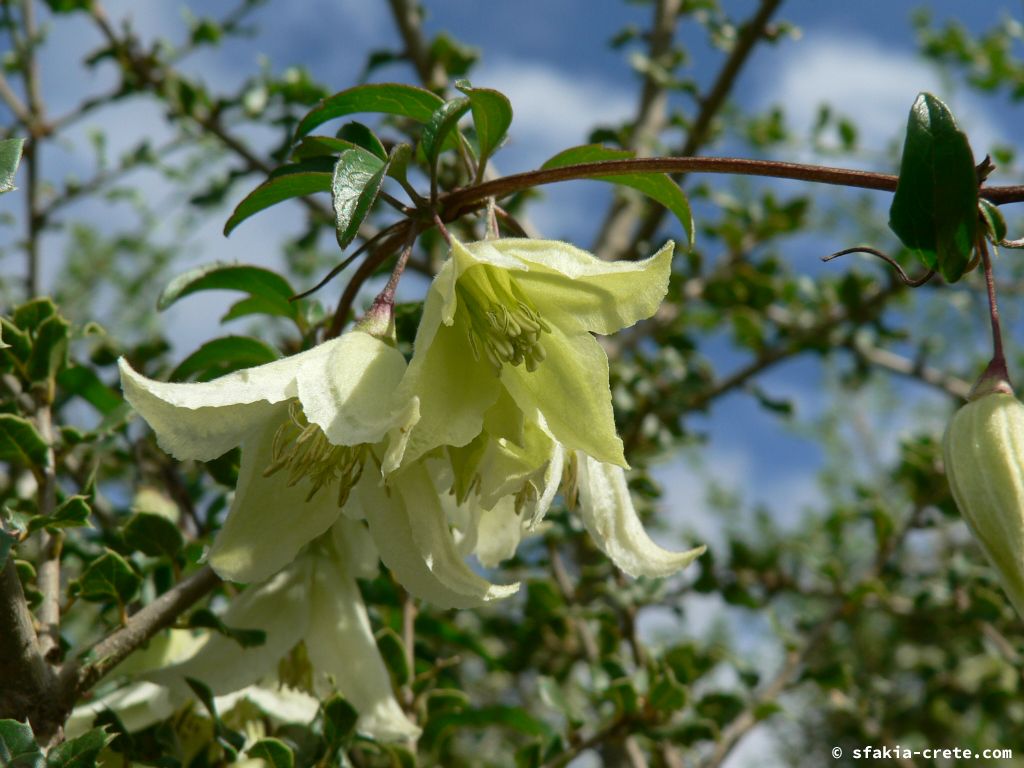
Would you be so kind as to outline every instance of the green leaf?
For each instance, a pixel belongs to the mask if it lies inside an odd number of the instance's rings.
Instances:
[[[547,739],[555,736],[551,726],[535,718],[523,709],[516,707],[496,705],[492,706],[444,713],[429,720],[424,728],[421,742],[425,748],[431,749],[440,744],[451,728],[480,728],[498,726],[532,736],[540,736]]]
[[[260,267],[238,264],[214,263],[193,269],[173,279],[160,296],[157,303],[158,309],[164,310],[185,296],[204,290],[229,290],[240,291],[266,300],[266,313],[294,319],[298,316],[298,308],[288,300],[296,293],[286,279],[274,271]]]
[[[45,768],[45,759],[41,750],[37,745],[30,726],[12,719],[0,720],[0,764],[6,768]]]
[[[88,526],[91,509],[85,496],[75,495],[68,498],[58,506],[50,516],[36,516],[29,521],[28,530],[31,533],[42,528],[52,530],[64,528]]]
[[[292,157],[298,160],[307,160],[320,157],[335,156],[346,150],[359,148],[357,144],[343,139],[327,136],[316,135],[303,138],[299,145],[292,151]]]
[[[389,158],[389,164],[387,174],[390,177],[405,183],[407,182],[407,174],[409,163],[412,158],[412,147],[406,143],[398,143],[393,146]]]
[[[463,97],[459,97],[444,103],[435,110],[424,130],[421,142],[422,149],[428,163],[432,167],[435,163],[440,153],[445,147],[445,141],[449,135],[456,127],[459,120],[470,108],[470,99]]]
[[[229,627],[209,609],[202,608],[195,611],[189,616],[189,627],[210,629],[224,635],[238,643],[242,648],[254,647],[264,644],[266,640],[266,632],[258,629],[242,629]]]
[[[122,537],[127,546],[149,556],[176,558],[184,547],[184,539],[179,529],[171,520],[159,514],[140,512],[133,515],[122,528]]]
[[[78,737],[62,743],[50,750],[46,762],[47,768],[95,768],[100,752],[115,738],[115,734],[107,734],[103,728],[95,728]]]
[[[0,414],[0,460],[30,466],[41,466],[46,463],[47,453],[47,445],[32,423],[23,417],[12,414]]]
[[[281,355],[275,348],[256,338],[237,336],[228,336],[212,340],[204,344],[179,364],[170,375],[170,381],[184,381],[194,376],[200,381],[207,381],[237,370],[256,366],[280,359]]]
[[[57,314],[57,307],[49,297],[40,297],[24,303],[15,308],[12,318],[15,325],[22,330],[35,332],[44,321]]]
[[[910,110],[898,183],[890,210],[889,226],[905,245],[917,254],[928,268],[937,269],[948,282],[956,282],[962,276],[974,250],[978,223],[978,182],[972,153],[966,135],[958,129],[955,119],[945,104],[931,94],[921,93]]]
[[[93,369],[83,366],[72,366],[61,371],[57,377],[57,385],[67,394],[79,396],[96,408],[102,414],[109,414],[124,402],[120,395],[102,382]]]
[[[31,353],[31,342],[28,333],[17,327],[12,321],[7,318],[0,318],[0,328],[3,328],[4,349],[11,349],[10,354],[20,361],[26,361]]]
[[[112,600],[121,605],[128,603],[136,595],[142,580],[121,556],[109,549],[90,564],[77,582],[77,596],[88,601],[101,602]]]
[[[346,115],[360,113],[373,113],[392,114],[407,117],[424,124],[429,121],[435,109],[444,103],[440,97],[427,90],[403,84],[385,83],[357,86],[335,94],[324,99],[301,120],[296,132],[296,139],[305,136],[314,128],[329,120]]]
[[[455,86],[469,97],[478,142],[481,163],[485,162],[501,145],[506,136],[512,120],[513,114],[511,103],[505,95],[497,90],[472,87],[468,81],[457,81]]]
[[[261,758],[268,764],[269,768],[293,768],[295,763],[293,751],[283,742],[275,738],[264,738],[254,744],[247,752],[249,758]]]
[[[361,150],[347,150],[341,154],[335,166],[331,187],[333,205],[336,216],[337,241],[343,250],[355,237],[361,224],[369,212],[379,193],[389,164],[368,152]]]
[[[14,182],[15,176],[21,159],[24,142],[24,138],[13,138],[0,141],[0,194],[16,189]]]
[[[690,245],[694,243],[694,226],[692,214],[687,197],[680,187],[667,174],[659,173],[642,174],[638,173],[593,177],[597,180],[629,187],[639,191],[662,205],[675,215],[681,224]],[[635,154],[627,150],[617,150],[595,144],[566,149],[542,164],[541,169],[557,168],[571,165],[631,158]]]
[[[262,210],[289,199],[329,191],[331,179],[330,173],[319,166],[303,163],[285,166],[275,171],[273,175],[247,195],[237,206],[225,224],[223,232],[226,237],[243,221]]]
[[[985,199],[979,199],[978,204],[979,214],[986,229],[986,233],[991,242],[998,243],[1006,238],[1007,234],[1007,226],[1001,212],[997,206]]]
[[[671,713],[683,708],[687,701],[687,689],[678,682],[670,666],[663,663],[657,671],[657,675],[649,693],[648,700],[651,707],[660,712]]]
[[[389,627],[385,627],[377,634],[376,642],[386,666],[391,674],[392,680],[396,688],[409,684],[411,673],[407,658],[405,644],[396,632]]]
[[[58,315],[53,315],[40,323],[37,328],[31,354],[28,363],[28,376],[32,382],[50,382],[65,364],[68,349],[69,325],[67,321]]]
[[[358,720],[358,711],[341,696],[334,696],[323,704],[323,723],[324,737],[328,747],[328,752],[332,754],[349,740],[354,733],[356,724]]]
[[[369,127],[356,121],[352,121],[342,126],[338,133],[338,137],[366,150],[383,161],[388,159],[387,151],[379,139]]]
[[[228,754],[228,762],[234,762],[238,752],[244,746],[245,740],[244,735],[227,727],[222,720],[217,712],[212,691],[206,684],[193,678],[185,677],[186,682],[205,707],[214,723],[215,732],[218,743]]]

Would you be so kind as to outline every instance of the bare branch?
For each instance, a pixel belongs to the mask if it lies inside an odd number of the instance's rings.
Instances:
[[[13,557],[9,555],[4,567],[0,572],[0,718],[23,719],[36,705],[37,698],[49,688],[51,673],[41,654],[33,624]]]
[[[416,70],[418,77],[425,87],[432,90],[439,90],[445,87],[446,73],[440,63],[432,62],[422,31],[422,10],[414,0],[389,0],[393,17],[405,47],[404,54]]]
[[[64,535],[60,531],[52,533],[44,531],[42,542],[42,557],[37,569],[37,583],[43,598],[38,610],[40,652],[46,660],[54,662],[59,654],[60,640],[61,553]],[[56,460],[52,446],[54,439],[51,410],[48,403],[42,403],[36,412],[36,421],[39,433],[48,446],[38,494],[38,509],[40,516],[49,517],[56,508]]]
[[[933,386],[956,398],[965,399],[971,388],[970,382],[945,373],[938,369],[925,365],[921,362],[910,359],[885,349],[864,343],[859,343],[854,346],[854,353],[870,364]]]
[[[126,625],[96,644],[77,659],[68,663],[60,674],[61,691],[64,698],[72,702],[112,670],[115,666],[159,631],[171,625],[181,614],[222,582],[209,566],[205,566],[187,578],[130,617]]]
[[[10,85],[1,71],[0,74],[0,98],[8,107],[18,121],[28,128],[31,123],[32,119],[31,115],[27,107]]]

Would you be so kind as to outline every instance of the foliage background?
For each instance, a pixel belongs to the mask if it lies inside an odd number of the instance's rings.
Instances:
[[[530,584],[521,597],[485,611],[437,614],[424,606],[416,619],[414,680],[397,671],[428,731],[417,753],[423,765],[822,765],[833,746],[1016,747],[1024,716],[1020,701],[1021,627],[949,499],[937,448],[946,418],[983,364],[986,336],[980,280],[906,291],[880,265],[851,257],[822,267],[816,257],[861,242],[898,249],[885,224],[888,195],[729,177],[691,176],[683,181],[697,218],[697,247],[677,257],[671,296],[656,319],[609,341],[615,401],[637,492],[667,545],[706,541],[710,552],[684,576],[659,584],[621,579],[564,512],[506,570]],[[3,4],[5,103],[0,109],[5,135],[37,135],[19,177],[20,192],[0,197],[3,304],[7,307],[49,293],[74,327],[71,359],[116,389],[115,355],[145,362],[148,375],[166,376],[205,340],[228,333],[253,335],[287,353],[302,343],[295,328],[277,317],[217,322],[236,295],[203,292],[157,314],[156,298],[171,276],[211,260],[238,260],[279,269],[298,290],[312,286],[338,259],[326,198],[281,205],[244,223],[227,241],[218,234],[233,205],[284,158],[295,122],[318,98],[366,79],[444,88],[460,75],[509,94],[516,114],[508,146],[495,159],[502,173],[526,170],[564,147],[593,140],[652,154],[731,154],[894,171],[907,108],[918,90],[936,90],[954,106],[979,158],[991,151],[1000,184],[1016,180],[1018,102],[1024,92],[1019,7],[933,2],[930,7],[702,1],[607,2],[596,13],[579,3],[495,3],[484,13],[455,2],[428,2],[425,20],[406,2],[148,4],[8,1]],[[89,492],[93,529],[68,532],[63,554],[64,588],[110,545],[132,560],[145,585],[131,604],[168,588],[178,567],[135,551],[121,534],[144,489],[154,489],[182,512],[187,570],[223,506],[231,465],[177,467],[117,409],[97,409],[80,387],[62,383],[55,420],[82,433],[65,435],[60,482],[64,493]],[[575,182],[516,202],[527,227],[619,259],[646,255],[668,235],[682,240],[678,225],[606,184]],[[77,647],[117,624],[116,604],[75,604],[61,623],[64,639]],[[1012,252],[997,263],[1014,371],[1022,370],[1016,342],[1020,269]],[[378,623],[402,649],[402,602],[384,577],[364,588]],[[442,253],[436,238],[423,237],[399,297],[417,300]],[[1,488],[9,520],[39,512],[24,470],[12,464]],[[171,725],[113,746],[140,759],[171,750]],[[36,590],[46,550],[42,532],[18,549],[27,591]],[[314,296],[329,314],[341,293],[342,277]],[[316,729],[279,733],[311,755]],[[382,761],[373,744],[349,752],[356,765]],[[21,37],[30,7],[41,36],[34,48]],[[384,124],[381,136],[400,138],[403,126]],[[9,381],[5,411],[18,407]],[[362,291],[367,302],[384,276]]]

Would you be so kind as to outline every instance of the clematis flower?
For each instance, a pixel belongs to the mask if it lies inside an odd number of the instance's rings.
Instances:
[[[393,695],[389,676],[375,642],[367,614],[355,578],[374,578],[378,568],[378,556],[364,524],[341,517],[328,533],[311,544],[287,567],[267,581],[249,587],[227,610],[222,619],[230,627],[261,630],[267,635],[264,644],[243,648],[223,634],[209,634],[201,645],[188,648],[184,658],[144,675],[145,679],[95,703],[78,714],[76,724],[103,708],[115,709],[132,731],[166,718],[193,696],[184,679],[196,678],[210,687],[223,711],[243,696],[282,721],[310,720],[318,701],[338,690],[360,713],[358,730],[382,741],[400,741],[418,737],[419,729],[407,719]],[[287,686],[280,678],[279,665],[301,641],[304,645],[309,667],[307,690]]]
[[[420,401],[421,417],[412,429],[404,453],[394,452],[384,472],[395,471],[401,463],[413,462],[439,446],[466,447],[483,431],[485,417],[514,429],[524,414],[541,413],[553,438],[568,451],[581,451],[597,461],[626,467],[622,443],[616,433],[612,409],[607,356],[591,333],[609,334],[653,314],[667,290],[673,247],[671,242],[645,261],[607,262],[563,242],[524,239],[503,239],[463,244],[453,239],[451,254],[430,287],[402,392]]]
[[[163,383],[136,373],[125,360],[119,361],[125,398],[155,431],[159,446],[178,459],[212,460],[239,444],[242,450],[238,482],[231,509],[212,546],[209,561],[216,573],[230,580],[252,582],[265,580],[289,564],[304,545],[332,527],[365,466],[388,460],[387,450],[401,451],[405,434],[419,416],[416,398],[400,398],[396,391],[407,364],[396,348],[366,332],[355,330],[300,354],[202,383]],[[379,482],[380,472],[368,472],[366,482]]]

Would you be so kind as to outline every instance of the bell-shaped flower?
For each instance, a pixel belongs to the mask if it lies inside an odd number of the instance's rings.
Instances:
[[[379,482],[379,466],[389,461],[387,451],[402,452],[403,440],[419,415],[415,398],[401,398],[395,393],[406,368],[404,357],[392,346],[365,331],[354,331],[293,356],[202,383],[163,383],[139,375],[122,358],[120,365],[125,398],[155,431],[159,445],[178,459],[211,460],[240,444],[241,460],[237,488],[229,514],[213,543],[208,562],[224,578],[246,582],[263,581],[289,564],[304,545],[331,527],[354,486],[368,469],[366,482]]]
[[[322,699],[336,691],[345,697],[360,714],[358,730],[381,741],[400,741],[418,737],[419,729],[404,714],[393,694],[389,675],[377,647],[356,578],[374,578],[378,568],[378,555],[363,523],[340,517],[329,532],[311,544],[283,570],[263,583],[252,585],[234,600],[221,618],[228,627],[263,631],[265,642],[244,648],[227,636],[213,632],[184,659],[145,674],[144,680],[110,695],[80,714],[78,719],[101,706],[112,709],[131,722],[132,729],[139,729],[170,715],[193,696],[185,678],[193,678],[209,686],[217,701],[227,705],[243,695],[280,719],[299,719],[307,710],[310,697]],[[302,642],[310,673],[295,676],[308,679],[309,690],[287,688],[279,677],[282,660],[288,658]],[[281,689],[276,697],[271,695],[274,687]]]
[[[451,256],[430,286],[402,393],[420,400],[421,418],[412,429],[403,455],[393,451],[385,473],[416,460],[439,446],[466,447],[482,432],[485,416],[498,405],[497,421],[513,422],[519,413],[541,413],[553,438],[568,451],[581,451],[601,462],[626,466],[622,443],[616,433],[612,409],[607,356],[592,334],[609,334],[653,314],[667,290],[673,247],[671,242],[647,260],[607,262],[563,242],[526,239],[501,239],[464,244],[452,239]]]

